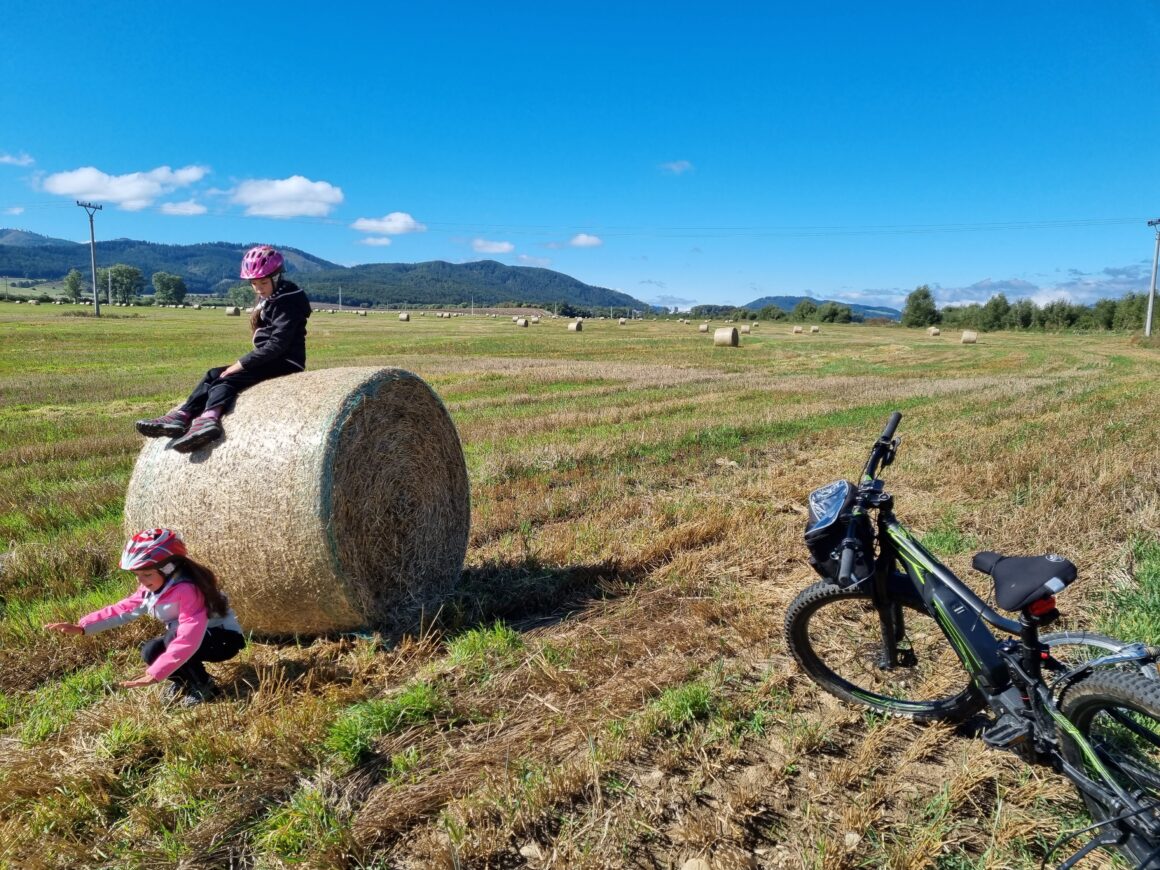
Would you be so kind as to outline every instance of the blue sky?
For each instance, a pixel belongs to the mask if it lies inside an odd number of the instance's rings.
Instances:
[[[87,242],[88,220],[76,199],[101,202],[96,236],[172,243],[261,241],[300,248],[337,263],[495,260],[548,267],[656,304],[742,304],[768,294],[900,305],[914,286],[930,284],[939,305],[1006,297],[1082,301],[1148,289],[1155,236],[1145,223],[1160,212],[1160,2],[798,3],[427,3],[31,3],[0,0],[0,225]]]

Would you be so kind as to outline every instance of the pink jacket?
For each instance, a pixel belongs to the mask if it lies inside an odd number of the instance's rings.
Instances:
[[[154,594],[141,585],[132,595],[116,603],[81,617],[77,623],[89,634],[94,634],[117,626],[147,614],[165,623],[168,633],[172,637],[165,650],[145,671],[159,681],[164,680],[194,654],[200,647],[206,632],[208,617],[202,593],[194,584],[177,575]]]

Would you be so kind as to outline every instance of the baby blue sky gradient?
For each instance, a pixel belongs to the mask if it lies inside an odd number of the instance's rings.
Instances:
[[[89,222],[77,199],[104,203],[96,219],[97,239],[130,238],[169,243],[261,242],[298,247],[338,263],[494,260],[547,267],[657,304],[744,303],[764,295],[798,295],[899,305],[917,284],[931,284],[939,304],[1007,298],[1093,300],[1148,288],[1155,237],[1145,221],[1160,216],[1160,2],[798,3],[311,3],[0,2],[0,225],[86,242]]]

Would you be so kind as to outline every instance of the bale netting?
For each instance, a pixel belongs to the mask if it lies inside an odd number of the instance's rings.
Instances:
[[[738,330],[732,327],[717,328],[714,333],[714,346],[718,346],[735,347],[739,346],[739,337]]]
[[[188,455],[173,451],[167,439],[148,439],[138,458],[125,496],[125,531],[158,526],[173,528],[184,536],[192,556],[215,570],[244,627],[261,635],[317,634],[365,628],[399,631],[414,628],[423,615],[432,616],[458,581],[466,553],[470,519],[469,485],[462,447],[452,419],[434,391],[415,374],[395,368],[335,368],[297,374],[264,382],[240,394],[234,411],[223,418],[225,439]]]

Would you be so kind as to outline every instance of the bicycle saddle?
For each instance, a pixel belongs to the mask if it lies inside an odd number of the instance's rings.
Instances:
[[[975,554],[972,560],[972,568],[993,577],[995,584],[995,600],[1000,607],[1008,611],[1018,611],[1036,601],[1061,591],[1077,578],[1077,570],[1074,564],[1061,556],[1053,554],[1025,557],[1010,557],[989,550]]]

